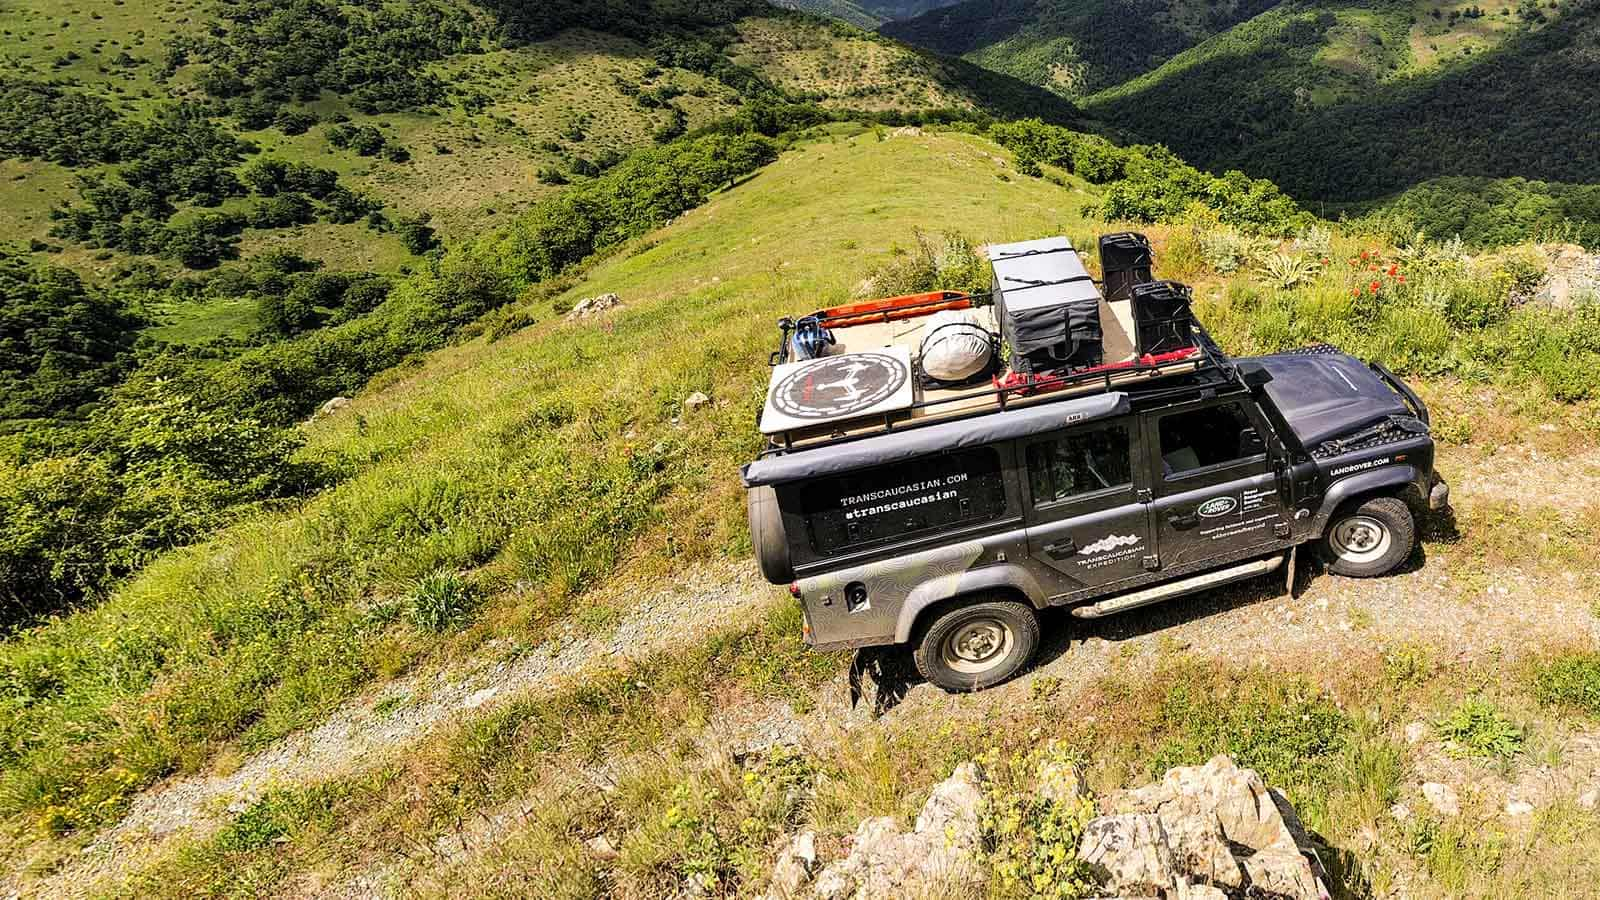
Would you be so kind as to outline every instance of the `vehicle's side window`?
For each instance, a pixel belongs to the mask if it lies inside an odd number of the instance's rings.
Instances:
[[[1169,476],[1256,456],[1266,451],[1262,439],[1254,424],[1239,403],[1230,403],[1163,416],[1159,422],[1159,441],[1164,473]]]
[[[972,524],[1000,517],[1006,512],[1005,484],[999,452],[991,446],[941,454],[916,460],[813,481],[800,488],[800,504],[816,553],[828,554],[956,526]]]
[[[1119,425],[1064,436],[1048,441],[1032,444],[1027,448],[1026,457],[1033,501],[1037,505],[1056,502],[1111,488],[1129,486],[1132,480],[1129,429]]]

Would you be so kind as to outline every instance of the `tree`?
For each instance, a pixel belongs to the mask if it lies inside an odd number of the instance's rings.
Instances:
[[[399,219],[396,228],[396,233],[406,250],[415,255],[421,255],[430,251],[439,246],[439,242],[433,228],[428,224],[431,220],[431,214],[423,213],[418,216]]]
[[[94,399],[126,369],[141,320],[115,295],[89,290],[73,272],[58,267],[33,265],[24,255],[0,252],[0,420],[48,416],[68,412]]]

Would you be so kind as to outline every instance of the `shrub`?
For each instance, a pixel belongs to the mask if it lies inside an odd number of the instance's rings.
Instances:
[[[408,607],[408,614],[412,624],[426,631],[441,633],[450,629],[470,612],[472,604],[472,594],[465,580],[454,570],[438,570],[416,581],[411,590]]]
[[[1494,757],[1508,759],[1519,753],[1525,737],[1523,729],[1505,716],[1489,701],[1476,696],[1463,701],[1437,723],[1436,730],[1441,740],[1445,741],[1446,752],[1453,757]]]
[[[1532,680],[1533,692],[1540,703],[1551,706],[1559,706],[1581,710],[1592,716],[1600,716],[1600,653],[1579,651],[1571,651],[1535,666]]]

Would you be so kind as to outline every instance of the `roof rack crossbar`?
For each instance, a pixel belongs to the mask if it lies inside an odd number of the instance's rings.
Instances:
[[[1046,383],[997,386],[990,391],[919,401],[905,408],[882,413],[882,428],[855,434],[842,434],[807,444],[797,449],[810,450],[834,446],[881,434],[946,423],[993,414],[994,409],[976,409],[971,412],[952,416],[930,417],[921,421],[910,418],[914,412],[933,409],[946,404],[963,403],[993,397],[1000,411],[1008,410],[1012,395],[1023,397],[1035,396],[1041,404],[1082,397],[1080,393],[1059,393],[1063,388],[1103,381],[1106,393],[1118,389],[1111,379],[1118,376],[1142,375],[1152,379],[1168,367],[1194,362],[1195,368],[1165,374],[1193,374],[1214,369],[1223,373],[1229,381],[1243,385],[1230,363],[1224,364],[1202,344],[1211,342],[1202,332],[1203,341],[1196,341],[1197,353],[1185,359],[1153,364],[1137,360],[1131,365],[1115,369],[1054,376]],[[782,432],[781,446],[770,444],[759,456],[796,450],[793,429]],[[1184,388],[1173,388],[1172,393],[1181,393]],[[1162,396],[1169,392],[1163,391],[1153,396]]]

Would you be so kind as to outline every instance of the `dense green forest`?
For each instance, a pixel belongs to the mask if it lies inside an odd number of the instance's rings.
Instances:
[[[880,30],[887,35],[964,58],[1073,98],[1082,98],[1148,71],[1200,41],[1277,5],[1282,0],[1229,0],[1200,4],[1179,0],[968,0],[906,20],[887,23]]]
[[[1558,15],[1534,28],[1530,22],[1493,48],[1409,77],[1387,73],[1404,62],[1409,21],[1402,10],[1378,8],[1385,15],[1366,18],[1363,66],[1336,76],[1338,69],[1315,63],[1349,35],[1350,15],[1366,10],[1288,7],[1270,13],[1182,55],[1162,69],[1093,98],[1089,108],[1121,126],[1165,143],[1187,158],[1207,167],[1237,167],[1271,179],[1304,199],[1370,199],[1440,176],[1517,177],[1568,183],[1593,183],[1600,172],[1600,121],[1591,86],[1600,81],[1600,60],[1586,50],[1600,34],[1600,4],[1566,3]]]
[[[1522,240],[1560,230],[1592,246],[1597,225],[1585,186],[1600,182],[1600,124],[1591,86],[1600,81],[1600,63],[1591,50],[1600,32],[1600,4],[1575,0],[1507,1],[1481,5],[1403,0],[1343,0],[1333,3],[1285,2],[1194,3],[1183,0],[971,0],[882,28],[888,34],[962,57],[1075,98],[1113,133],[1170,147],[1186,160],[1214,172],[1238,170],[1269,179],[1323,214],[1380,209],[1385,198],[1400,196],[1387,214],[1435,234],[1459,234],[1475,244]]]

